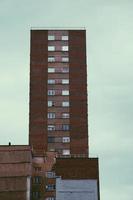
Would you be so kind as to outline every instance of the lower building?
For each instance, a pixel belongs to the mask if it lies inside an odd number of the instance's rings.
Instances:
[[[46,154],[41,156],[33,157],[33,161],[32,182],[32,200],[68,200],[82,200],[86,199],[91,200],[98,200],[100,199],[99,188],[99,177],[98,162],[98,158],[91,158],[83,157],[82,155],[68,156],[58,156],[57,153],[53,152],[47,152]]]
[[[52,170],[53,166],[56,162],[56,153],[54,152],[47,152],[46,154],[38,156],[34,156],[32,162],[32,167],[33,165],[32,172],[32,187],[31,196],[32,200],[51,200],[55,200],[56,194],[56,178],[55,171]]]
[[[7,146],[0,146],[0,200],[30,200],[31,178],[32,161],[31,150],[30,146],[24,145],[17,145],[9,146],[5,145]]]
[[[56,200],[86,200],[84,199],[93,200],[98,200],[100,199],[99,190],[99,180],[98,163],[98,159],[96,158],[85,158],[79,157],[81,158],[76,157],[78,158],[58,158],[54,167],[55,167],[56,179]]]
[[[60,156],[55,152],[47,152],[43,155],[37,156],[34,155],[29,145],[10,145],[8,146],[0,146],[0,199],[9,200],[72,200],[82,200],[86,199],[93,200],[100,200],[99,189],[99,181],[98,158],[87,158],[82,155],[68,156]]]

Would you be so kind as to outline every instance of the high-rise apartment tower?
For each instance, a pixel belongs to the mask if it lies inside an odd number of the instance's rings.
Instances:
[[[98,158],[89,158],[88,135],[87,96],[87,76],[86,53],[86,30],[37,30],[35,29],[31,31],[30,78],[30,111],[29,142],[32,149],[33,155],[32,190],[32,200],[39,200],[43,199],[48,200],[82,200],[86,199],[93,200],[100,200],[99,189],[99,183]]]
[[[30,77],[30,123],[29,140],[35,154],[40,155],[48,151],[53,151],[58,152],[59,155],[66,155],[84,154],[87,158],[88,154],[88,137],[87,102],[87,75],[86,68],[87,70],[86,61],[86,30],[31,30]]]

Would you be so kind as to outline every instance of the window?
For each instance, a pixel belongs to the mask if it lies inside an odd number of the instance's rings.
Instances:
[[[62,72],[65,73],[69,73],[69,68],[68,67],[64,67],[63,69],[62,67]]]
[[[69,101],[65,101],[63,102],[62,103],[62,107],[69,107]]]
[[[62,51],[68,51],[68,46],[62,46]]]
[[[69,95],[69,90],[62,90],[62,95]]]
[[[48,101],[48,107],[52,107],[53,105],[53,101]]]
[[[69,118],[69,113],[62,113],[62,118]]]
[[[35,171],[37,172],[41,171],[41,167],[34,167]]]
[[[62,79],[62,84],[69,84],[69,79]]]
[[[55,95],[55,90],[48,90],[48,95],[51,96]]]
[[[55,46],[48,46],[48,51],[55,51]]]
[[[55,137],[48,137],[48,143],[54,143],[55,141]]]
[[[55,80],[53,79],[48,79],[48,84],[55,84]]]
[[[53,57],[48,57],[48,62],[55,62],[55,57],[51,56]]]
[[[55,68],[48,68],[48,73],[54,73],[55,72]]]
[[[62,130],[67,131],[69,130],[69,124],[63,124],[62,126]]]
[[[41,182],[41,177],[37,176],[34,176],[33,179],[32,179],[34,184],[40,184]]]
[[[55,178],[55,172],[51,172],[53,171],[49,172],[46,172],[46,177],[49,178]]]
[[[55,200],[55,197],[47,197],[46,200]]]
[[[47,115],[48,120],[49,119],[51,119],[55,118],[55,113],[51,112],[50,111]]]
[[[33,197],[35,198],[39,198],[40,196],[40,192],[38,191],[34,191],[32,194]]]
[[[62,152],[63,155],[70,155],[70,150],[68,149],[64,149]]]
[[[70,141],[70,137],[63,137],[62,140],[63,143],[69,143]]]
[[[68,36],[62,36],[62,40],[68,40]]]
[[[47,187],[46,188],[48,191],[55,190],[55,185],[53,184],[49,184],[45,186]]]
[[[55,36],[53,35],[48,35],[48,40],[55,40]]]
[[[55,125],[48,125],[47,129],[48,131],[52,131],[55,130]]]
[[[62,57],[62,62],[69,62],[69,58],[67,57]]]

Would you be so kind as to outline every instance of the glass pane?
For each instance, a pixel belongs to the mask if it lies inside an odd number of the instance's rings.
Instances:
[[[48,35],[48,40],[55,40],[55,36],[53,35]]]
[[[55,68],[48,68],[48,73],[54,73],[55,72]]]
[[[70,155],[70,150],[68,149],[64,150],[63,150],[62,154],[63,152],[63,155]]]
[[[69,62],[69,58],[67,57],[62,57],[62,62]]]
[[[55,46],[48,46],[48,51],[55,51]]]
[[[48,84],[55,84],[55,80],[53,79],[48,79]]]
[[[62,51],[68,51],[68,46],[62,46]]]
[[[48,62],[55,62],[55,57],[48,57]]]
[[[63,90],[62,93],[62,95],[69,95],[69,90]]]
[[[69,84],[69,79],[62,79],[62,84]]]
[[[62,36],[62,40],[68,40],[68,36]]]
[[[67,101],[63,102],[62,101],[62,106],[65,107],[69,107],[69,102]]]

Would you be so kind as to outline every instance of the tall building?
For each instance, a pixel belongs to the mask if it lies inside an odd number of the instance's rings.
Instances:
[[[29,142],[32,148],[33,153],[32,192],[32,200],[40,199],[45,200],[82,200],[86,199],[93,200],[100,200],[99,185],[99,181],[98,158],[89,158],[88,133],[87,96],[87,76],[86,53],[86,30],[39,30],[35,29],[31,30],[30,63],[30,105],[29,138]]]
[[[99,183],[99,179],[98,158],[89,158],[88,133],[87,104],[87,93],[86,38],[86,30],[31,30],[30,67],[30,101],[29,136],[29,145],[11,145],[11,143],[6,146],[0,145],[0,199],[9,200],[19,199],[28,200],[100,200]]]
[[[33,148],[34,154],[41,155],[48,151],[53,151],[58,152],[59,155],[74,155],[81,154],[88,157],[88,130],[87,107],[87,94],[86,49],[86,30],[31,30],[30,76],[30,125],[29,136],[30,144]]]

